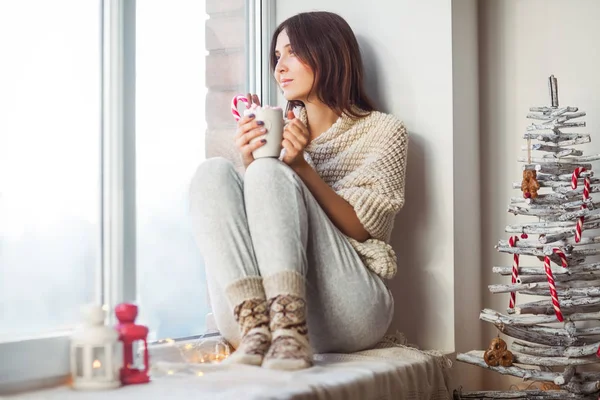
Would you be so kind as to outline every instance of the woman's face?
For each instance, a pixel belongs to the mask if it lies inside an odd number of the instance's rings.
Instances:
[[[303,64],[293,51],[291,47],[287,33],[284,29],[278,36],[276,44],[275,54],[278,61],[275,67],[274,76],[281,89],[286,100],[290,101],[295,100],[306,102],[314,81],[314,73],[307,65]]]

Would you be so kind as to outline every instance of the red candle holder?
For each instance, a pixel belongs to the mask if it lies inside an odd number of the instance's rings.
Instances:
[[[119,333],[119,339],[123,344],[123,366],[120,371],[120,379],[123,384],[134,384],[147,383],[150,381],[149,372],[149,357],[147,345],[147,336],[149,331],[146,326],[140,325],[134,323],[138,313],[138,306],[128,303],[123,303],[115,306],[115,314],[120,323],[115,327]],[[143,358],[144,364],[144,369],[134,368],[133,344],[137,341],[142,341],[144,348]]]

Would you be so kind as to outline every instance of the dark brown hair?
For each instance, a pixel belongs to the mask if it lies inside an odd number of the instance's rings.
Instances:
[[[344,113],[356,118],[364,117],[376,109],[365,92],[363,80],[364,76],[364,70],[358,42],[351,28],[343,18],[336,14],[328,12],[307,12],[298,14],[282,22],[274,32],[271,43],[270,57],[271,71],[275,71],[277,60],[275,53],[276,42],[280,33],[285,30],[289,38],[291,46],[296,56],[314,72],[315,79],[309,95],[314,91],[318,99],[339,114]],[[302,101],[289,101],[288,110],[299,105],[303,105]]]

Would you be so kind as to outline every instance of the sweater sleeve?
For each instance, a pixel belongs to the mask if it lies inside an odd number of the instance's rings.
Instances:
[[[337,193],[353,206],[359,220],[372,238],[388,242],[393,226],[395,216],[404,204],[405,175],[408,143],[408,135],[404,126],[399,120],[394,123],[386,126],[384,132],[372,132],[371,134],[378,135],[363,160],[362,164],[351,173],[347,180],[348,184],[341,186]]]

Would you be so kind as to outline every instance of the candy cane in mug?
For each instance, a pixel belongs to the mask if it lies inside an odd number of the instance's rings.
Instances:
[[[246,109],[250,107],[249,103],[250,103],[246,96],[244,95],[236,95],[232,100],[231,107],[231,111],[235,120],[237,121],[241,118],[240,114],[238,110],[238,102],[241,101],[245,103],[246,105]]]

